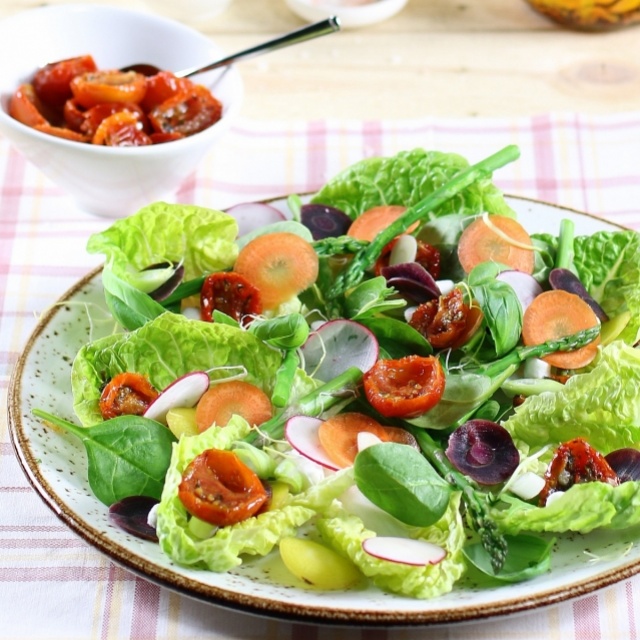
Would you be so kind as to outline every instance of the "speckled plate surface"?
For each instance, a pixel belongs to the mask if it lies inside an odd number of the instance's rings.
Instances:
[[[219,574],[178,567],[160,552],[158,546],[132,537],[110,525],[106,508],[91,494],[86,478],[86,457],[79,441],[45,427],[30,414],[36,407],[73,420],[70,372],[73,358],[82,344],[111,330],[111,324],[96,322],[95,308],[104,308],[99,269],[79,281],[39,322],[14,370],[9,391],[9,424],[12,440],[20,463],[33,487],[61,520],[85,540],[119,564],[156,583],[204,601],[256,614],[317,623],[366,626],[411,626],[474,620],[524,611],[582,595],[629,577],[640,569],[640,529],[559,537],[554,552],[551,572],[524,583],[492,588],[478,588],[469,581],[460,583],[452,593],[427,602],[389,595],[371,587],[343,592],[323,592],[304,589],[287,578],[276,557],[249,561],[231,573]],[[561,217],[573,218],[578,235],[616,227],[597,218],[526,199],[509,198],[529,232],[556,232]],[[86,308],[93,308],[91,323]]]

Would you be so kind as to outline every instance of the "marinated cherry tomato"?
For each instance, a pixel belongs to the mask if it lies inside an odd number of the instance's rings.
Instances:
[[[165,133],[151,132],[149,136],[153,144],[160,144],[177,140],[185,138],[185,135],[178,132]]]
[[[364,375],[363,381],[366,398],[372,407],[385,417],[413,418],[425,413],[434,407],[441,399],[445,386],[445,374],[437,357],[413,355],[398,359],[381,359],[368,371]]]
[[[65,125],[73,131],[80,132],[81,128],[84,123],[85,119],[86,110],[82,107],[72,98],[65,102],[63,109],[63,118]]]
[[[162,71],[157,74],[152,76],[146,77],[146,92],[141,104],[146,113],[152,110],[170,98],[184,91],[191,89],[195,85],[192,81],[186,78],[178,78],[172,73],[168,71]]]
[[[133,146],[144,146],[152,144],[151,140],[148,135],[144,132],[142,123],[137,115],[127,111],[119,111],[101,121],[92,139],[93,144],[118,147]]]
[[[42,113],[40,103],[31,84],[23,84],[15,91],[10,100],[9,105],[9,115],[24,124],[31,127],[48,124],[47,120]]]
[[[469,307],[464,303],[462,293],[459,288],[454,288],[448,294],[442,295],[437,299],[428,301],[420,305],[413,314],[409,322],[411,326],[422,334],[434,348],[439,349],[451,348],[458,343],[467,326],[467,319],[469,315]]]
[[[126,112],[132,114],[138,119],[142,126],[142,130],[146,129],[147,118],[144,112],[140,106],[134,103],[101,103],[85,111],[83,115],[84,119],[80,126],[80,130],[87,135],[93,138],[103,120],[110,116],[117,114],[115,113]]]
[[[539,506],[544,506],[551,494],[557,491],[565,491],[575,484],[590,482],[605,482],[615,486],[620,483],[617,475],[603,456],[582,438],[577,438],[563,444],[557,449],[545,474],[545,485],[539,496]]]
[[[195,85],[190,89],[179,93],[160,104],[149,113],[149,119],[154,129],[158,132],[166,133],[177,132],[187,135],[192,135],[209,127],[219,120],[222,114],[222,105],[210,92],[207,88],[201,85]]]
[[[214,449],[209,449],[197,456],[188,466],[184,472],[178,490],[178,496],[189,513],[198,518],[216,526],[228,526],[243,521],[257,513],[268,500],[268,494],[258,476],[232,452]]]
[[[48,64],[36,72],[33,81],[35,92],[44,104],[59,111],[63,108],[66,101],[72,97],[71,82],[76,76],[86,73],[96,71],[97,67],[91,55],[85,55]]]
[[[126,372],[115,376],[104,388],[99,403],[99,408],[104,419],[108,419],[123,415],[142,415],[154,399],[158,396],[158,392],[142,374]]]
[[[214,308],[230,316],[239,322],[247,324],[251,321],[252,317],[262,312],[262,305],[258,289],[251,284],[240,274],[233,272],[219,272],[210,275],[206,278],[201,289],[200,302],[200,314],[202,320],[211,322]]]
[[[47,123],[48,124],[36,125],[35,129],[44,133],[72,141],[79,142],[88,142],[89,138],[80,133],[79,133],[67,128],[53,126]]]
[[[132,71],[122,72],[115,70],[91,72],[76,76],[69,84],[74,98],[81,107],[90,108],[98,104],[113,102],[125,102],[140,103],[144,97],[146,90],[146,81],[143,75]]]

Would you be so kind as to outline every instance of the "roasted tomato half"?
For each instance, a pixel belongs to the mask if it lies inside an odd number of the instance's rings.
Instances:
[[[212,322],[212,316],[214,309],[222,312],[240,322],[247,324],[252,320],[253,316],[258,315],[262,312],[262,305],[258,289],[250,283],[240,274],[233,272],[218,272],[208,276],[205,280],[201,289],[200,302],[200,311],[201,319],[208,322]]]
[[[71,82],[77,76],[90,72],[95,72],[97,68],[94,60],[90,54],[48,64],[38,70],[33,79],[34,89],[40,100],[47,106],[56,110],[61,111],[66,101],[72,97]]]
[[[159,393],[151,384],[145,376],[135,373],[126,372],[115,375],[104,388],[99,402],[99,406],[102,416],[105,420],[122,415],[142,415]]]
[[[177,132],[188,136],[199,132],[209,127],[218,121],[222,115],[222,105],[211,93],[207,88],[201,85],[195,85],[190,89],[183,91],[164,101],[149,113],[149,118],[154,130],[160,133],[170,133]]]
[[[197,456],[184,471],[178,491],[179,498],[189,513],[198,518],[217,526],[226,526],[238,523],[256,514],[266,503],[269,495],[258,476],[231,451],[209,449]]]
[[[422,356],[413,355],[398,359],[381,359],[365,374],[363,380],[365,395],[370,405],[384,417],[414,418],[432,409],[440,400],[445,390],[445,374],[439,359],[434,356]]]
[[[544,506],[551,494],[557,491],[565,491],[575,484],[590,482],[605,482],[615,486],[619,484],[619,479],[603,455],[581,438],[576,438],[559,446],[545,473],[545,485],[539,496],[539,506]]]
[[[87,109],[102,103],[125,102],[140,103],[146,94],[146,85],[145,76],[132,71],[124,72],[112,70],[95,71],[76,76],[69,84],[74,98],[79,105]]]

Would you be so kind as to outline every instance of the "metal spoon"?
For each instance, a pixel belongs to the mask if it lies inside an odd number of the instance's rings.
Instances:
[[[187,77],[229,65],[235,62],[312,39],[321,36],[340,31],[340,20],[336,15],[331,17],[285,34],[276,38],[203,66],[194,67],[175,72],[174,75],[180,78]],[[146,76],[154,75],[160,71],[159,67],[146,63],[138,63],[124,67],[120,71],[135,71]]]

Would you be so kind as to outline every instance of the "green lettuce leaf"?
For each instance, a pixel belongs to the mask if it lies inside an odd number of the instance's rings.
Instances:
[[[640,337],[640,234],[634,231],[598,232],[590,236],[578,236],[574,242],[574,265],[578,276],[591,295],[597,300],[611,318],[625,311],[631,312],[631,320],[620,337],[629,344],[635,344]]]
[[[313,196],[312,202],[336,207],[342,210],[353,219],[366,210],[379,205],[395,205],[412,206],[446,183],[455,175],[470,165],[466,159],[457,154],[416,149],[401,152],[392,157],[377,157],[364,160],[354,164],[338,174]],[[488,212],[516,217],[513,211],[509,206],[500,191],[487,179],[473,184],[433,213],[432,218],[450,214],[473,215]]]
[[[116,275],[130,284],[147,292],[151,291],[158,283],[147,284],[142,270],[152,265],[165,262],[182,263],[185,269],[184,278],[188,280],[205,274],[230,268],[236,260],[238,249],[235,241],[238,229],[235,219],[225,213],[192,205],[174,204],[157,202],[143,208],[133,215],[117,221],[107,229],[90,237],[87,244],[87,252],[92,253],[103,253],[106,257],[106,262]]]
[[[263,556],[269,553],[283,537],[296,535],[298,529],[316,515],[316,509],[328,506],[352,482],[348,473],[333,474],[320,483],[295,496],[281,509],[266,512],[231,526],[219,528],[212,537],[202,540],[191,535],[188,528],[188,514],[178,496],[178,489],[184,470],[195,457],[206,450],[212,448],[229,450],[233,443],[249,434],[250,426],[241,418],[235,417],[224,427],[213,427],[196,436],[182,438],[174,447],[171,462],[157,514],[157,533],[162,550],[177,563],[218,572],[223,572],[241,564],[243,555]]]
[[[82,424],[88,426],[102,421],[98,405],[101,392],[105,384],[118,373],[135,372],[145,374],[156,389],[162,390],[177,378],[191,371],[206,370],[213,381],[241,371],[237,368],[241,366],[246,370],[246,381],[255,384],[269,394],[275,373],[281,362],[281,353],[269,347],[247,331],[220,323],[208,323],[190,320],[181,315],[167,312],[134,331],[105,337],[83,346],[73,361],[71,378],[75,412]]]
[[[424,599],[434,598],[449,592],[465,570],[465,562],[462,551],[465,540],[465,535],[460,513],[460,493],[453,493],[447,512],[440,520],[429,527],[412,529],[412,537],[425,540],[444,547],[447,551],[447,556],[439,564],[423,566],[411,566],[376,558],[366,553],[362,548],[362,541],[377,534],[366,528],[360,518],[347,512],[336,503],[328,515],[318,521],[318,528],[323,538],[335,548],[346,554],[363,573],[367,576],[381,589],[407,596]]]
[[[502,497],[509,506],[506,510],[502,504],[492,510],[492,515],[506,533],[517,533],[523,531],[548,532],[561,532],[572,531],[585,534],[598,528],[620,529],[640,524],[640,482],[627,482],[615,487],[604,482],[591,482],[574,485],[562,495],[545,507],[538,507],[508,496]]]
[[[601,350],[596,362],[588,372],[573,377],[557,392],[547,392],[527,398],[504,423],[504,427],[511,433],[517,446],[523,451],[539,449],[548,444],[556,445],[577,437],[582,437],[603,454],[622,447],[636,446],[640,439],[640,400],[637,392],[640,387],[640,352],[621,341],[615,341]]]

